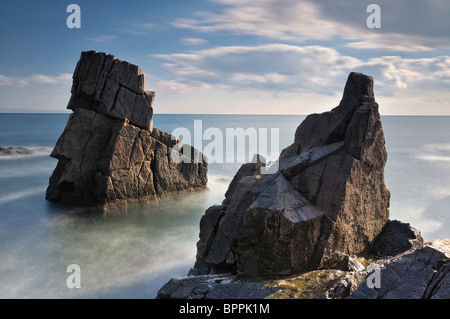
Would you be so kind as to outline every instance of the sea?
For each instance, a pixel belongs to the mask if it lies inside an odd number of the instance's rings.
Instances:
[[[107,215],[86,216],[76,209],[64,207],[45,201],[45,193],[49,179],[58,161],[48,156],[65,127],[69,114],[20,114],[2,113],[0,117],[0,147],[19,146],[36,150],[32,155],[0,156],[0,298],[127,298],[155,298],[160,287],[173,277],[185,276],[194,264],[201,217],[209,206],[221,203],[230,181],[242,163],[236,154],[223,154],[223,160],[218,156],[208,165],[208,188],[203,191],[172,195],[154,203]],[[382,116],[388,159],[385,171],[385,182],[391,193],[390,218],[406,222],[421,230],[424,241],[450,237],[450,117],[412,116]],[[267,132],[268,156],[268,161],[276,157],[282,149],[293,142],[295,130],[305,117],[300,115],[180,115],[156,114],[154,118],[154,126],[169,133],[192,132],[191,138],[199,147],[211,148],[213,139],[226,145],[226,129],[252,129],[260,140]],[[77,265],[79,288],[72,285],[73,265]],[[217,146],[211,154],[221,154]]]

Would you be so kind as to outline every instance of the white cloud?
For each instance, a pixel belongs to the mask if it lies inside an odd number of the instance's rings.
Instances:
[[[367,34],[364,40],[352,41],[347,43],[345,46],[351,48],[363,50],[372,49],[381,49],[389,51],[413,52],[424,51],[428,51],[433,50],[434,47],[424,44],[428,42],[423,37],[400,34],[391,34],[387,35],[383,34],[371,33],[373,34]]]
[[[59,75],[54,76],[39,74],[33,74],[27,77],[17,78],[19,77],[11,77],[0,74],[0,86],[21,87],[25,87],[32,84],[63,84],[72,81],[72,75],[64,73]]]
[[[414,0],[414,7],[409,0],[392,1],[380,0],[382,28],[374,30],[367,27],[366,20],[369,15],[366,10],[369,1],[342,1],[328,0],[317,2],[310,0],[210,0],[223,5],[222,11],[214,12],[197,11],[190,17],[177,18],[171,23],[177,27],[208,33],[224,32],[233,34],[258,36],[279,41],[286,41],[303,42],[309,40],[340,40],[346,42],[348,47],[359,49],[378,49],[408,52],[430,50],[436,48],[449,47],[448,39],[450,27],[448,20],[443,12],[448,12],[450,5],[434,1],[423,3]]]
[[[450,88],[450,56],[442,56],[427,58],[404,58],[400,56],[384,56],[363,60],[342,54],[332,48],[317,46],[304,46],[280,44],[269,44],[252,47],[246,46],[217,47],[185,53],[161,54],[155,56],[167,62],[166,67],[173,73],[170,78],[156,83],[156,88],[170,95],[177,92],[182,92],[194,99],[192,109],[198,109],[206,96],[219,106],[218,98],[225,101],[234,100],[235,112],[245,108],[246,113],[263,111],[262,105],[270,105],[275,101],[280,107],[275,110],[281,113],[305,113],[307,109],[312,111],[323,106],[325,110],[332,106],[320,101],[334,101],[338,103],[348,74],[353,71],[365,73],[374,77],[375,93],[383,114],[430,114],[437,115],[449,113]],[[272,106],[269,112],[275,112]],[[295,106],[302,104],[301,109]]]
[[[403,58],[399,56],[384,56],[369,59],[365,61],[349,56],[343,55],[333,48],[317,46],[300,46],[281,44],[268,44],[253,47],[249,46],[216,47],[208,49],[193,51],[189,53],[160,54],[155,56],[167,62],[176,79],[171,81],[172,86],[176,82],[186,90],[191,86],[196,90],[201,82],[204,88],[212,88],[216,86],[227,87],[233,90],[249,89],[279,91],[306,91],[332,95],[341,90],[348,73],[352,71],[363,72],[373,76],[377,86],[383,94],[392,95],[401,90],[407,90],[424,92],[426,90],[434,91],[446,90],[450,85],[450,56],[443,56],[428,58]]]
[[[322,93],[340,89],[342,84],[337,85],[336,78],[345,79],[347,72],[362,63],[357,59],[352,57],[340,55],[335,49],[317,46],[297,46],[282,44],[269,44],[254,47],[244,46],[218,47],[179,54],[160,54],[155,56],[168,62],[178,82],[186,87],[192,85],[193,90],[197,88],[199,83],[208,84],[209,87],[227,87],[232,90],[250,89],[276,91],[287,91],[310,90]]]
[[[382,87],[385,93],[394,94],[399,90],[404,90],[410,92],[415,95],[419,92],[428,96],[432,92],[438,93],[447,91],[450,86],[450,56],[441,56],[429,58],[403,58],[399,56],[383,56],[385,57],[372,58],[363,64],[368,73],[373,75],[379,81],[378,85]]]
[[[182,44],[187,45],[201,45],[207,43],[208,41],[204,39],[198,38],[184,38],[181,40]]]
[[[345,26],[326,19],[322,16],[317,6],[311,1],[285,0],[281,4],[279,0],[262,0],[258,1],[246,0],[225,1],[221,0],[215,0],[227,6],[220,13],[216,13],[201,11],[195,12],[192,18],[178,18],[173,21],[174,26],[208,33],[224,31],[240,34],[263,36],[280,40],[286,40],[303,41],[309,39],[326,39],[330,38],[338,33],[346,34],[352,31]]]

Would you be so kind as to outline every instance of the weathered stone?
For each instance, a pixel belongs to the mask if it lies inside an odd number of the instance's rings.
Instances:
[[[364,270],[366,268],[357,260],[349,256],[344,256],[343,259],[333,266],[333,269],[337,269],[345,271],[352,271],[359,272]]]
[[[191,276],[172,279],[159,290],[156,299],[162,299],[275,299],[342,299],[350,295],[358,286],[364,278],[365,272],[346,272],[339,270],[316,270],[300,275],[281,279],[243,280],[232,274],[222,274]]]
[[[425,243],[424,245],[418,248],[409,250],[395,257],[389,259],[381,260],[372,265],[373,271],[379,271],[379,286],[369,287],[367,284],[374,272],[369,272],[366,278],[354,292],[348,298],[353,299],[450,299],[450,240],[444,239]]]
[[[397,256],[375,262],[365,269],[347,271],[332,269],[313,270],[299,275],[275,279],[243,279],[233,274],[221,274],[201,276],[190,276],[182,278],[174,278],[160,289],[157,298],[187,298],[191,299],[218,298],[238,299],[249,298],[284,299],[429,299],[450,299],[450,239],[441,239],[426,243],[420,247],[412,249]],[[375,277],[375,271],[379,272],[377,282],[371,277]],[[368,282],[374,285],[369,287]]]
[[[80,206],[101,206],[105,207],[135,201],[153,199],[163,195],[175,192],[205,188],[207,181],[207,163],[202,153],[187,144],[180,151],[173,149],[180,141],[172,135],[152,128],[151,118],[152,114],[151,101],[145,92],[145,79],[138,66],[115,59],[109,55],[91,51],[83,53],[75,71],[71,98],[69,105],[73,110],[65,129],[50,156],[60,160],[50,179],[46,195],[47,200]],[[145,104],[138,99],[146,99]]]
[[[235,275],[227,274],[217,274],[215,275],[210,275],[190,276],[172,279],[158,291],[156,299],[262,299],[281,289],[277,287],[263,287],[269,281],[256,282],[239,280]]]
[[[152,120],[153,116],[153,110],[152,106],[155,96],[155,92],[145,91],[145,78],[141,70],[138,66],[114,58],[114,56],[92,51],[83,51],[73,76],[72,94],[67,107],[68,109],[85,108],[112,117],[119,119],[128,119],[130,123],[138,127],[151,131],[153,128]]]
[[[243,228],[247,230],[235,239],[233,253],[237,261],[237,270],[243,273],[259,276],[278,274],[292,274],[309,268],[313,252],[320,235],[320,231],[323,215],[289,183],[283,175],[279,174],[248,208],[245,213]]]
[[[244,164],[235,175],[220,209],[217,220],[209,220],[208,225],[213,231],[204,231],[198,245],[203,251],[197,255],[199,267],[219,272],[226,265],[227,272],[233,268],[239,273],[251,276],[285,275],[317,268],[330,268],[345,256],[355,256],[369,249],[369,245],[388,220],[390,195],[384,183],[384,168],[387,157],[383,132],[377,103],[374,102],[372,77],[357,73],[350,73],[341,103],[331,111],[308,116],[296,131],[294,145],[287,148],[280,156],[278,170],[266,175],[259,175],[262,169],[254,163]],[[232,259],[233,264],[224,262]]]
[[[225,199],[222,204],[228,205],[234,191],[235,191],[237,183],[245,176],[256,176],[261,174],[261,168],[265,166],[265,158],[258,154],[255,154],[254,157],[250,163],[243,164],[235,175],[230,183],[228,188],[225,194]]]
[[[420,247],[423,243],[420,231],[410,226],[410,224],[399,222],[401,221],[393,220],[387,222],[370,246],[372,253],[381,256],[395,256],[412,248]]]

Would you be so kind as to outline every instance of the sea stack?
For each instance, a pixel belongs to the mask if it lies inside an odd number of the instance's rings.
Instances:
[[[156,93],[145,90],[145,77],[139,67],[110,55],[93,51],[85,51],[78,62],[73,77],[72,94],[67,107],[73,111],[64,130],[51,154],[54,158],[58,159],[58,163],[49,181],[46,197],[48,201],[80,206],[91,206],[110,207],[114,205],[143,200],[154,199],[169,193],[206,188],[207,179],[207,162],[203,154],[194,148],[185,145],[179,153],[173,147],[180,142],[177,138],[153,127],[153,104]],[[174,153],[177,157],[177,161],[171,160]]]
[[[372,77],[358,73],[351,73],[348,78],[340,104],[328,112],[310,115],[297,127],[293,144],[282,151],[277,165],[265,169],[263,161],[242,165],[230,185],[222,204],[209,207],[201,220],[196,263],[187,276],[169,280],[158,292],[157,299],[230,299],[261,298],[273,299],[414,298],[450,298],[450,241],[444,239],[424,243],[420,231],[405,223],[389,219],[390,194],[384,182],[384,169],[387,158],[384,135],[377,104],[374,97]]]
[[[387,158],[384,135],[377,104],[374,97],[372,77],[358,73],[351,73],[348,78],[340,104],[329,112],[309,115],[297,129],[293,144],[282,151],[276,171],[260,175],[255,162],[255,169],[241,168],[237,174],[239,180],[231,184],[222,205],[212,206],[207,210],[200,223],[200,239],[197,245],[197,261],[191,274],[209,274],[227,271],[251,277],[288,275],[315,269],[332,267],[346,257],[360,254],[370,249],[370,244],[379,233],[388,220],[390,194],[384,182],[384,169]]]

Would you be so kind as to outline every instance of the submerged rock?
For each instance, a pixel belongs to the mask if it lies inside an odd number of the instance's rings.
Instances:
[[[8,156],[27,155],[31,155],[38,151],[43,150],[39,148],[37,149],[33,149],[22,147],[0,147],[0,156]]]
[[[172,149],[180,140],[167,133],[154,129],[152,125],[154,92],[145,92],[145,79],[139,67],[117,59],[110,55],[91,51],[82,53],[73,76],[72,96],[67,107],[73,109],[64,131],[58,140],[51,154],[59,162],[50,179],[46,195],[46,200],[74,205],[107,207],[132,201],[153,199],[168,193],[206,188],[207,179],[207,163],[202,153],[190,146],[185,147],[179,152]],[[174,153],[179,161],[172,161]]]

